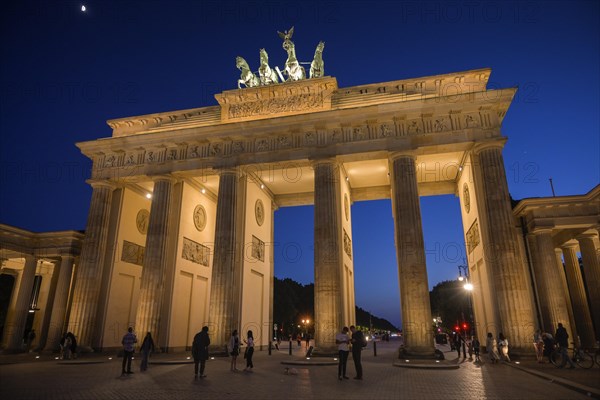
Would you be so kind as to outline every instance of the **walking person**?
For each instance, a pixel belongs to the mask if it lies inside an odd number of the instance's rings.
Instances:
[[[70,333],[66,333],[64,337],[63,348],[63,359],[68,360],[72,359],[71,358],[71,338],[69,334]]]
[[[351,339],[352,345],[352,354],[356,372],[354,379],[359,380],[363,380],[363,372],[361,360],[361,353],[365,342],[365,338],[362,331],[356,329],[354,325],[350,326],[350,330],[352,333]]]
[[[253,367],[253,363],[252,359],[254,351],[254,344],[253,333],[250,329],[247,333],[247,337],[248,338],[243,341],[247,344],[247,347],[245,352],[246,364],[246,368],[243,370],[247,372],[252,372]]]
[[[70,356],[75,359],[77,358],[77,341],[75,336],[72,332],[68,332],[67,334],[70,338],[71,342],[70,347]]]
[[[204,374],[206,362],[208,359],[208,347],[210,344],[210,339],[208,333],[208,327],[204,326],[200,332],[196,334],[193,340],[192,349],[192,355],[194,359],[195,371],[195,377],[205,378],[207,376]],[[199,364],[200,366],[200,372],[199,369]]]
[[[141,350],[142,358],[140,367],[140,371],[146,371],[148,367],[148,360],[150,353],[155,350],[155,345],[152,337],[150,332],[147,332],[146,336],[145,336],[140,349]]]
[[[348,335],[349,327],[343,327],[342,331],[336,335],[336,343],[338,346],[338,380],[349,379],[346,374],[346,369],[349,352],[349,344],[351,339]]]
[[[230,338],[228,345],[228,351],[231,357],[232,357],[231,362],[231,371],[238,371],[236,366],[237,358],[239,354],[240,344],[237,330],[234,330]]]
[[[536,354],[536,358],[538,363],[543,363],[543,354],[544,346],[543,335],[541,329],[539,329],[534,333],[533,342],[534,347]]]
[[[497,342],[495,338],[493,336],[491,332],[487,332],[486,346],[486,350],[492,363],[498,363],[500,357],[498,353]]]
[[[122,341],[123,348],[124,354],[123,353],[122,371],[122,375],[129,374],[133,374],[131,367],[132,358],[134,350],[134,344],[137,343],[137,337],[133,332],[133,328],[129,327],[127,333],[123,336]]]
[[[551,362],[551,356],[555,346],[555,342],[554,339],[550,333],[546,332],[542,334],[543,342],[543,355],[548,358],[548,362]]]
[[[457,358],[460,358],[461,348],[462,346],[463,355],[463,359],[466,359],[466,355],[465,342],[463,336],[459,333],[461,332],[456,332],[454,339],[454,345],[457,352]]]
[[[568,354],[568,340],[569,336],[567,332],[562,323],[558,323],[558,326],[555,335],[555,340],[559,347],[559,351],[562,358],[562,362],[559,368],[564,368],[565,364],[568,362],[570,366],[568,367],[571,369],[575,368],[575,366]]]
[[[510,358],[508,354],[509,350],[509,346],[507,338],[502,334],[504,333],[499,333],[499,339],[498,344],[500,348],[500,353],[501,357],[505,359],[507,362],[511,362]]]

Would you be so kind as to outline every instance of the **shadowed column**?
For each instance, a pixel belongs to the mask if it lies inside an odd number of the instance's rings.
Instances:
[[[214,254],[211,284],[209,317],[211,341],[211,347],[221,351],[228,341],[232,330],[237,328],[240,323],[234,319],[238,311],[234,308],[239,307],[239,296],[235,293],[236,271],[236,260],[238,236],[237,231],[237,225],[238,209],[237,205],[238,191],[238,178],[236,170],[224,170],[220,172],[217,205]]]
[[[562,250],[559,248],[555,248],[555,254],[556,264],[558,269],[561,273],[559,274],[561,285],[561,289],[564,294],[567,305],[567,308],[569,325],[571,329],[566,331],[573,337],[577,337],[578,335],[575,321],[574,317],[572,304],[567,283],[565,270],[562,259]],[[551,331],[550,333],[554,334],[556,331]],[[565,325],[564,321],[559,321]]]
[[[36,269],[38,261],[36,257],[26,254],[24,267],[21,273],[15,306],[11,320],[6,324],[4,340],[5,344],[5,351],[10,352],[19,352],[23,350],[23,336],[27,320],[34,281]]]
[[[159,333],[161,311],[163,298],[165,275],[168,259],[168,235],[170,231],[172,194],[175,179],[169,176],[160,176],[153,178],[154,186],[147,234],[142,273],[139,299],[137,308],[135,329],[141,337],[150,331],[156,344],[160,343]]]
[[[102,274],[107,244],[110,212],[113,190],[113,186],[107,182],[90,182],[93,189],[85,236],[83,243],[69,320],[69,329],[76,336],[79,350],[90,351],[94,337],[101,333],[97,331],[98,327],[96,319]]]
[[[558,322],[562,323],[567,331],[571,332],[566,298],[567,294],[563,286],[563,281],[564,271],[558,266],[551,234],[552,228],[547,229],[538,229],[533,232],[536,243],[536,251],[533,258],[533,266],[538,294],[539,304],[543,323],[541,327],[544,331],[555,332]]]
[[[318,160],[313,165],[315,175],[314,188],[314,224],[315,228],[314,241],[314,248],[315,310],[315,346],[320,353],[336,352],[335,335],[340,330],[343,319],[341,273],[342,269],[341,216],[341,198],[338,166],[334,160]]]
[[[503,160],[501,143],[486,143],[475,148],[481,174],[483,200],[485,213],[487,221],[486,228],[488,243],[484,243],[488,266],[494,283],[500,322],[501,330],[511,343],[511,348],[517,352],[530,353],[531,339],[535,329],[534,309],[526,276],[526,269],[519,255],[519,251],[514,232],[515,226],[508,189]]]
[[[397,251],[402,317],[402,324],[405,347],[409,354],[434,355],[432,323],[422,226],[415,163],[415,157],[411,155],[392,154],[390,160],[392,203],[395,225],[395,239]]]
[[[598,248],[596,244],[598,240],[598,235],[594,234],[585,234],[577,237],[581,252],[586,283],[587,292],[589,296],[592,316],[595,328],[596,338],[600,338],[600,261],[598,258]]]
[[[55,295],[51,310],[51,317],[45,350],[50,351],[55,351],[59,350],[60,340],[62,336],[69,292],[71,281],[74,258],[73,255],[67,254],[61,256],[61,261],[58,273],[58,279],[56,287]]]
[[[595,343],[594,333],[591,316],[587,300],[578,258],[576,253],[577,243],[568,243],[562,247],[566,266],[566,276],[573,307],[573,311],[578,334],[580,339],[580,343],[583,347],[592,348]],[[576,342],[574,337],[570,339]]]

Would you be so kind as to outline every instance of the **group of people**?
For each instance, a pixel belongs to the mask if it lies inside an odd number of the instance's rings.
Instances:
[[[509,355],[509,345],[508,340],[502,332],[500,332],[497,339],[493,337],[493,333],[487,332],[486,347],[489,358],[492,363],[497,363],[502,360],[509,362],[511,362]]]
[[[356,373],[355,380],[363,380],[363,372],[361,360],[361,352],[366,343],[365,337],[361,331],[356,329],[354,325],[349,327],[343,327],[342,331],[336,335],[336,343],[338,346],[338,380],[349,379],[349,378],[346,374],[346,367],[349,354],[351,350]]]
[[[569,362],[569,368],[575,368],[574,363],[568,355],[568,340],[569,336],[562,323],[558,323],[557,329],[554,336],[554,338],[550,332],[544,332],[539,328],[534,334],[533,342],[536,353],[536,356],[538,363],[544,363],[544,357],[547,357],[549,361],[554,350],[557,346],[562,358],[562,362],[559,368],[563,368]]]
[[[452,349],[456,350],[460,359],[461,348],[463,355],[463,359],[466,359],[467,351],[469,356],[469,360],[473,360],[473,356],[475,356],[475,361],[480,362],[480,342],[476,336],[467,336],[466,340],[460,332],[456,332],[453,339],[452,345]]]
[[[234,372],[238,371],[237,366],[237,358],[240,353],[241,344],[238,332],[237,330],[233,330],[232,334],[228,343],[227,348],[228,353],[231,357],[231,363],[230,370]],[[246,344],[246,348],[244,353],[244,357],[246,360],[246,366],[243,370],[247,372],[252,372],[254,366],[252,358],[254,351],[254,342],[253,333],[251,330],[247,331],[247,338],[242,340]]]

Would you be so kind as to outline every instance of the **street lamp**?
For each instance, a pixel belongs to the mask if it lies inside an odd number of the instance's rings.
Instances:
[[[474,333],[474,327],[475,321],[473,313],[472,298],[472,294],[474,287],[470,281],[470,277],[468,265],[464,264],[462,265],[458,265],[459,274],[458,279],[461,282],[465,282],[463,288],[467,291],[468,295],[469,305],[469,310],[471,329],[471,337]]]

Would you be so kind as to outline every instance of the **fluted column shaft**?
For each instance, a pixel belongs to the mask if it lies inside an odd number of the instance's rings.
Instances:
[[[237,244],[238,239],[237,228],[238,209],[237,205],[238,189],[238,177],[235,170],[225,170],[220,173],[215,234],[215,244],[213,261],[209,316],[211,339],[211,346],[220,349],[228,342],[232,330],[238,328],[240,321],[235,321],[236,309],[239,305],[234,291],[236,278]]]
[[[79,265],[69,320],[69,329],[76,337],[80,348],[90,350],[96,336],[100,334],[96,320],[103,267],[106,252],[112,197],[114,188],[106,182],[95,182],[91,184],[93,189],[85,236],[82,246]]]
[[[578,336],[577,329],[573,312],[573,308],[567,282],[565,270],[562,259],[562,250],[559,248],[555,248],[555,253],[556,263],[558,268],[561,272],[560,277],[561,285],[563,293],[565,293],[565,297],[567,305],[569,323],[571,330],[566,329],[568,333],[574,338]],[[564,327],[566,325],[563,323]],[[551,332],[553,334],[555,333]]]
[[[139,335],[143,336],[147,332],[151,332],[154,338],[155,343],[160,343],[159,331],[164,288],[165,275],[168,259],[168,235],[170,230],[172,194],[175,181],[171,176],[159,176],[154,179],[154,185],[146,242],[140,289],[140,294],[137,307],[135,328]]]
[[[22,351],[23,336],[27,320],[34,281],[38,260],[34,256],[26,255],[24,268],[21,274],[14,311],[10,322],[6,324],[4,338],[5,346],[5,350],[9,352],[17,352]]]
[[[518,246],[515,240],[514,229],[514,222],[506,178],[502,153],[500,146],[493,145],[481,148],[478,152],[479,163],[483,188],[482,192],[487,222],[486,231],[489,242],[484,244],[486,260],[494,283],[500,322],[501,330],[511,343],[513,348],[517,351],[530,352],[531,338],[535,329],[534,309],[526,278],[526,270],[518,254]]]
[[[534,235],[536,242],[536,252],[533,258],[533,266],[538,294],[539,303],[542,319],[542,330],[555,333],[558,323],[562,323],[569,333],[571,330],[566,296],[567,294],[563,287],[564,273],[562,267],[559,267],[556,261],[556,257],[550,229],[535,231]]]
[[[315,319],[315,347],[322,352],[336,351],[335,334],[341,330],[343,321],[342,295],[343,296],[341,275],[343,259],[341,237],[341,195],[339,171],[338,166],[334,160],[322,160],[314,164],[315,179],[314,184],[314,239]]]
[[[72,274],[74,258],[72,255],[62,255],[58,275],[58,279],[56,287],[54,299],[51,310],[51,318],[49,326],[48,335],[45,350],[51,351],[55,351],[59,349],[59,345],[63,332],[64,322],[67,308],[67,304]]]
[[[577,244],[572,244],[562,247],[566,266],[566,276],[572,303],[574,316],[580,340],[582,346],[590,348],[594,346],[595,342],[594,331],[592,323],[591,315],[587,301],[583,280],[576,251]]]
[[[402,324],[405,346],[408,353],[419,354],[433,354],[435,349],[433,342],[431,323],[431,313],[423,234],[416,174],[415,159],[412,155],[392,155],[390,159],[392,203],[395,225],[395,239],[397,254],[402,316]]]
[[[578,237],[579,244],[583,263],[584,272],[586,280],[586,285],[593,322],[595,327],[595,332],[597,340],[600,336],[600,261],[597,254],[598,250],[596,243],[598,239],[597,235],[586,234]]]

